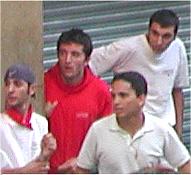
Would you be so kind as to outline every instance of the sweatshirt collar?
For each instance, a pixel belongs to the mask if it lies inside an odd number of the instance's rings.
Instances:
[[[69,85],[64,83],[62,79],[60,70],[58,62],[53,69],[53,73],[55,76],[56,80],[58,84],[62,90],[63,91],[67,93],[74,93],[80,91],[88,84],[92,81],[94,77],[93,74],[89,68],[90,67],[85,67],[84,70],[84,75],[82,80],[80,84],[76,85]]]

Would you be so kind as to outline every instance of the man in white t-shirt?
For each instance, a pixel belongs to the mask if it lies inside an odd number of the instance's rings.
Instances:
[[[163,119],[173,126],[174,126],[180,138],[182,134],[183,112],[183,97],[182,88],[189,85],[188,68],[187,57],[184,45],[180,39],[176,37],[179,25],[179,19],[173,11],[164,9],[155,12],[150,19],[148,33],[119,40],[110,44],[109,45],[94,49],[92,53],[89,65],[94,73],[99,75],[111,69],[115,73],[127,71],[136,71],[144,75],[148,83],[148,93],[146,103],[143,110],[149,115],[155,116]]]
[[[191,173],[190,167],[191,165],[190,157],[189,153],[178,137],[176,133],[172,127],[161,119],[154,116],[150,116],[143,112],[143,106],[144,106],[147,93],[147,83],[143,76],[139,73],[130,71],[132,72],[126,72],[115,75],[111,85],[111,92],[113,100],[113,106],[114,114],[96,122],[91,126],[84,141],[77,160],[78,167],[75,172],[82,173],[89,173],[97,170],[98,173],[109,174],[128,174],[150,169],[160,173],[170,172],[174,173],[176,169],[181,173]]]
[[[34,112],[31,103],[32,97],[36,96],[35,95],[35,78],[34,74],[28,65],[22,64],[15,64],[8,68],[4,77],[5,106],[5,111],[0,114],[0,140],[1,138],[0,151],[1,159],[0,165],[0,169],[2,173],[47,173],[49,169],[48,164],[49,159],[56,147],[56,141],[51,133],[47,134],[48,132],[48,124],[46,118]]]

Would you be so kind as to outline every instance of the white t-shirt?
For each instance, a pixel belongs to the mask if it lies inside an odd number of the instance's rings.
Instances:
[[[189,85],[188,67],[186,51],[182,41],[177,37],[164,52],[160,55],[156,55],[152,50],[149,45],[145,35],[140,35],[123,39],[106,46],[94,49],[89,63],[90,67],[95,74],[101,74],[111,69],[116,73],[127,71],[136,71],[140,73],[144,76],[148,83],[148,91],[146,103],[143,111],[153,116],[156,116],[165,120],[172,125],[175,125],[175,112],[173,100],[172,95],[172,91],[175,86],[175,88],[179,87],[181,88]]]
[[[7,167],[12,168],[13,168],[13,166],[9,159],[7,155],[4,151],[0,149],[0,167],[9,168]]]
[[[93,124],[90,128],[85,139],[78,157],[77,159],[77,163],[79,167],[90,170],[94,170],[97,169],[99,173],[118,174],[125,173],[130,173],[135,172],[142,168],[149,167],[159,164],[167,167],[176,168],[181,166],[185,163],[190,159],[190,155],[185,147],[179,139],[173,128],[171,128],[168,124],[163,122],[162,120],[155,117],[145,116],[145,121],[143,127],[135,134],[133,138],[124,130],[118,126],[115,114],[111,115],[111,116],[101,119]]]
[[[1,142],[0,146],[1,154],[2,154],[0,168],[8,167],[12,168],[21,167],[25,165],[39,155],[41,149],[40,147],[41,141],[43,136],[48,133],[48,123],[46,119],[42,116],[34,112],[32,113],[31,122],[30,120],[33,129],[32,130],[24,127],[18,124],[10,118],[7,114],[3,113],[0,114],[0,138]]]

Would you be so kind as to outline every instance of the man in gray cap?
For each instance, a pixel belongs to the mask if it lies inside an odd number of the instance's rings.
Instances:
[[[56,141],[51,133],[47,134],[48,132],[48,124],[46,119],[42,116],[34,112],[31,103],[31,98],[35,96],[35,77],[33,72],[29,66],[25,64],[15,64],[8,68],[4,77],[5,106],[5,111],[0,114],[0,136],[1,140],[0,151],[0,163],[1,161],[0,170],[4,173],[47,173],[49,169],[48,164],[49,158],[52,153],[56,148]]]

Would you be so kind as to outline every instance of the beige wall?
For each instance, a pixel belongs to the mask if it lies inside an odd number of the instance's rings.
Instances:
[[[42,1],[6,1],[1,2],[1,94],[1,112],[3,109],[4,104],[3,102],[4,100],[2,88],[3,86],[3,76],[7,68],[11,65],[15,63],[25,63],[30,64],[34,71],[37,76],[37,82],[38,86],[37,91],[37,96],[35,101],[35,105],[38,112],[42,112],[43,96],[43,65],[42,60],[43,62],[42,55],[43,41],[42,37],[43,33],[42,20]]]

